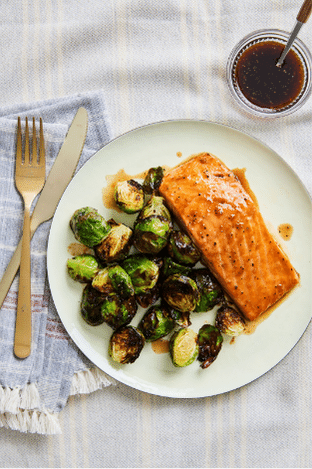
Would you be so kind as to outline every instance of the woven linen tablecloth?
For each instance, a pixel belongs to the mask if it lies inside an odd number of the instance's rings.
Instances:
[[[302,0],[122,0],[109,2],[101,0],[12,0],[1,3],[0,28],[1,49],[0,98],[1,107],[71,96],[88,91],[102,90],[106,106],[105,123],[110,122],[110,137],[115,137],[140,126],[155,122],[177,119],[200,119],[230,126],[259,139],[275,151],[293,168],[312,196],[312,98],[295,114],[279,119],[260,119],[244,113],[231,98],[226,81],[226,63],[232,49],[244,36],[259,29],[274,28],[291,31]],[[0,429],[0,460],[4,467],[271,467],[312,467],[312,330],[310,324],[298,343],[282,361],[267,373],[248,385],[224,394],[200,399],[175,399],[147,394],[119,383],[87,395],[70,397],[58,418],[63,434],[51,435],[27,434],[5,428]],[[299,36],[312,51],[311,19],[301,30]],[[22,203],[17,197],[18,211],[14,219],[21,227]],[[88,133],[86,147],[96,150],[108,137],[94,146]],[[80,356],[78,370],[89,367]],[[63,121],[67,129],[75,112]],[[60,323],[51,321],[50,326],[57,325],[54,331],[61,327]],[[90,129],[94,121],[89,107]],[[11,253],[7,253],[1,265],[8,261]],[[103,120],[103,113],[97,113],[96,119]],[[66,130],[58,139],[59,147]],[[14,136],[12,123],[11,143]]]
[[[51,299],[46,272],[46,255],[50,221],[41,224],[31,241],[32,335],[32,350],[30,356],[22,361],[13,355],[13,346],[17,301],[18,279],[17,275],[0,311],[0,426],[7,426],[17,430],[48,434],[60,432],[57,415],[66,403],[70,394],[89,392],[110,383],[103,373],[89,362],[79,351],[69,338],[61,323]],[[77,170],[100,148],[110,139],[104,100],[101,93],[87,93],[71,97],[8,107],[0,109],[0,172],[1,176],[0,197],[1,210],[0,241],[0,279],[21,237],[23,214],[23,202],[14,185],[17,115],[39,118],[43,118],[46,152],[46,169],[47,175],[54,162],[72,119],[80,106],[87,108],[89,119],[89,127],[86,142],[78,165]]]

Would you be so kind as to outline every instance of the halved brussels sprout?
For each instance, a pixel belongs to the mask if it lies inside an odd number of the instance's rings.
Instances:
[[[86,254],[82,255],[75,256],[67,260],[67,270],[69,275],[72,279],[81,283],[90,283],[93,279],[100,269],[99,264],[95,257],[91,255]]]
[[[97,210],[91,207],[84,207],[75,211],[71,218],[70,222],[70,226],[76,239],[83,244],[89,247],[93,247],[98,244],[102,242],[109,232],[110,232],[111,228],[104,218],[99,214]]]
[[[171,308],[170,310],[170,314],[173,319],[175,320],[176,324],[180,327],[186,328],[190,326],[192,324],[190,318],[190,312],[188,311],[182,312]]]
[[[186,233],[176,230],[171,232],[169,239],[168,248],[169,255],[178,263],[191,266],[196,264],[200,260],[201,256],[199,251],[194,244],[190,238]]]
[[[145,339],[143,334],[135,327],[130,325],[126,325],[116,330],[113,334],[110,339],[108,352],[111,358],[115,361],[121,364],[125,364],[132,363],[138,358],[142,350],[145,343]]]
[[[190,365],[198,356],[199,351],[198,340],[197,334],[191,329],[187,328],[181,328],[174,333],[170,340],[169,349],[171,358],[174,366],[179,367],[184,367]]]
[[[144,179],[143,185],[143,189],[146,194],[151,194],[156,191],[157,191],[162,181],[163,175],[164,175],[164,171],[162,167],[158,166],[159,167],[154,167],[149,169]]]
[[[233,308],[227,305],[223,305],[218,309],[216,317],[216,321],[215,323],[219,330],[225,334],[234,337],[239,335],[244,332],[245,326],[245,322],[241,315]]]
[[[135,315],[137,311],[137,304],[133,295],[127,299],[122,299],[117,293],[112,293],[107,295],[101,305],[101,313],[104,319],[105,324],[106,323],[115,330],[124,325],[129,324]]]
[[[146,218],[139,221],[135,224],[134,229],[133,244],[140,252],[145,253],[157,253],[161,251],[167,244],[169,235],[171,230],[171,221],[155,216],[151,216],[153,217]]]
[[[160,269],[156,262],[150,259],[146,256],[141,254],[134,254],[125,259],[121,264],[123,269],[127,272],[131,279],[134,289],[136,295],[138,295],[146,293],[153,288],[156,284],[159,277],[159,273]]]
[[[117,293],[120,297],[125,299],[129,297],[134,295],[134,288],[130,277],[127,273],[121,266],[116,264],[117,265],[108,266],[100,270],[94,278],[92,282],[92,286],[101,292],[107,294],[113,293]]]
[[[194,280],[187,276],[178,274],[173,274],[175,275],[171,275],[164,280],[162,288],[162,296],[165,301],[171,306],[175,309],[184,312],[190,311],[194,311],[196,307],[197,303],[199,299],[199,293],[198,288]]]
[[[190,277],[195,281],[199,291],[200,296],[195,309],[196,312],[203,312],[211,310],[214,306],[220,303],[224,300],[224,296],[222,288],[220,285],[208,269],[203,268],[193,270],[190,274]]]
[[[198,360],[202,362],[200,366],[203,368],[207,368],[217,357],[221,349],[223,341],[223,338],[218,328],[214,326],[209,324],[205,324],[199,329],[198,336],[199,351]]]
[[[129,252],[131,245],[132,229],[129,227],[121,223],[117,223],[112,219],[107,221],[111,228],[111,230],[101,243],[94,248],[95,253],[99,260],[103,263],[109,263],[117,261],[124,259]]]
[[[142,209],[135,223],[134,227],[133,244],[141,253],[158,253],[167,245],[169,236],[172,229],[172,224],[170,212],[164,204],[164,199],[159,196],[153,196]]]
[[[126,213],[131,214],[135,213],[141,210],[143,206],[144,202],[144,192],[141,184],[131,178],[130,180],[118,182],[116,185],[114,193],[114,198],[117,205],[119,207]]]
[[[95,326],[102,324],[104,320],[101,310],[101,306],[106,296],[102,294],[102,293],[95,289],[88,283],[83,290],[80,306],[80,310],[82,318],[90,325]]]
[[[188,266],[183,265],[179,264],[176,262],[170,257],[165,257],[163,262],[162,273],[163,277],[165,278],[169,276],[170,275],[176,274],[180,274],[188,276],[191,270],[192,269]]]
[[[166,307],[158,305],[154,305],[147,310],[141,320],[138,326],[139,330],[144,334],[146,341],[153,341],[165,336],[171,332],[174,328],[176,324],[175,320],[171,317],[170,313]]]
[[[155,303],[159,299],[160,295],[160,285],[157,283],[155,286],[144,293],[138,294],[135,295],[136,300],[141,307],[146,308],[147,308]]]
[[[146,203],[141,211],[138,216],[138,219],[142,219],[147,218],[154,216],[157,216],[165,219],[170,221],[171,219],[171,215],[169,211],[164,202],[164,198],[160,196],[153,195],[150,200]]]

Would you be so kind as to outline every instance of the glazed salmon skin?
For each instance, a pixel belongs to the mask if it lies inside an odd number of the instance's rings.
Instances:
[[[299,283],[299,275],[266,226],[257,204],[247,192],[235,174],[217,157],[208,153],[202,153],[165,172],[159,191],[180,225],[189,235],[202,254],[202,260],[215,276],[246,319],[254,320]]]

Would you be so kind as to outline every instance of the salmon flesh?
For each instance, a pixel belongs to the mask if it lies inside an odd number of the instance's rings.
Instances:
[[[159,191],[178,222],[191,238],[202,254],[202,261],[212,272],[237,307],[248,320],[254,320],[279,300],[299,282],[299,276],[288,258],[269,231],[263,219],[256,201],[244,188],[237,176],[218,158],[208,153],[202,153],[165,172]]]

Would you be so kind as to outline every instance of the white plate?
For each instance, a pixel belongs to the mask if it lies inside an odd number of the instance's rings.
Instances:
[[[311,244],[312,214],[310,197],[297,176],[281,157],[265,145],[247,135],[228,127],[208,122],[183,120],[158,123],[134,130],[113,140],[93,156],[80,170],[69,185],[62,198],[56,211],[50,232],[47,261],[50,286],[58,313],[68,333],[79,348],[92,362],[109,375],[134,388],[154,394],[178,398],[211,396],[237,388],[257,378],[272,368],[292,349],[303,333],[311,318],[311,278]],[[108,342],[113,331],[105,324],[94,327],[87,325],[80,317],[79,308],[82,286],[71,280],[67,274],[65,266],[68,256],[68,245],[75,241],[69,227],[69,220],[76,209],[85,206],[92,206],[108,219],[112,217],[121,222],[132,223],[135,216],[125,215],[105,208],[102,201],[102,188],[106,186],[106,175],[114,175],[122,168],[130,175],[135,175],[153,166],[164,165],[174,166],[182,160],[176,154],[182,152],[182,159],[203,151],[211,152],[217,156],[230,168],[246,168],[246,176],[257,198],[264,218],[276,231],[279,224],[290,223],[294,229],[291,240],[282,244],[301,277],[301,284],[257,329],[255,333],[238,337],[233,345],[227,339],[217,359],[207,370],[200,369],[198,360],[186,368],[178,369],[172,365],[168,354],[154,354],[150,344],[146,344],[139,358],[133,364],[119,365],[112,362],[108,355]],[[192,315],[192,327],[196,332],[206,320],[213,320],[215,312]],[[136,326],[143,312],[139,312],[132,322]]]

